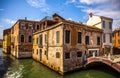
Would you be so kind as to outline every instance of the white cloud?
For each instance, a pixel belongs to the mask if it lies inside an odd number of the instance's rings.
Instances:
[[[17,21],[10,19],[4,19],[5,22],[9,24],[13,24],[12,25]]]
[[[120,15],[119,17],[120,13],[120,11],[118,10],[116,11],[103,9],[102,10],[100,9],[84,9],[81,11],[88,13],[90,13],[90,10],[93,14],[97,15],[104,16],[116,19],[120,19]]]
[[[93,9],[92,8],[92,13],[96,15],[108,17],[113,18],[113,30],[119,26],[120,28],[120,10],[109,10],[102,8],[102,10],[100,9]],[[91,9],[83,9],[83,12],[86,12],[87,14],[91,12],[90,11]]]
[[[50,9],[49,5],[47,5],[45,0],[26,0],[29,5],[33,7],[38,8],[43,12],[47,14],[49,14],[51,12]]]
[[[71,0],[71,2],[76,2],[76,0]]]
[[[1,32],[0,36],[0,39],[3,39],[3,30],[0,29],[0,34]]]
[[[79,8],[83,8],[84,9],[89,8],[89,7],[81,5],[78,5],[75,7]]]
[[[78,0],[67,0],[65,4],[74,3]]]
[[[38,8],[42,7],[46,5],[45,0],[26,0],[28,3],[29,4],[34,7],[37,8]]]
[[[68,18],[67,20],[72,20],[72,18]]]
[[[120,1],[118,0],[79,0],[79,4],[74,6],[78,7],[76,8],[81,8],[81,11],[86,12],[84,13],[89,14],[91,12],[96,15],[108,17],[113,18],[113,29],[117,28],[115,27],[120,27],[120,8],[119,10],[120,5]],[[86,19],[88,19],[87,17]],[[91,5],[93,6],[90,6]]]
[[[113,30],[117,28],[120,28],[120,19],[118,20],[113,20]]]
[[[95,4],[100,3],[98,4],[103,3],[109,0],[78,0],[82,3],[90,5],[88,4],[94,4],[97,3]]]
[[[5,29],[5,25],[4,27],[0,22],[0,39],[3,39],[3,30]]]

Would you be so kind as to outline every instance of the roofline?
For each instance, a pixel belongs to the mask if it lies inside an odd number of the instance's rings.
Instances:
[[[112,32],[114,33],[120,31],[120,28],[116,29]]]
[[[46,31],[57,27],[62,24],[64,23],[62,22],[59,23],[54,25],[41,31],[34,32],[33,35],[38,34],[38,33]]]
[[[55,28],[61,25],[61,24],[64,24],[68,22],[61,22],[54,25],[50,27],[40,31],[34,32],[33,35]],[[96,31],[102,32],[103,30],[99,28],[96,27],[96,28],[93,28],[93,27],[84,24],[78,24],[76,23],[76,24],[81,26],[82,25],[83,27],[85,26],[85,28],[90,28],[90,29],[94,29]],[[96,29],[96,30],[95,29]]]
[[[97,27],[96,28],[95,25],[94,25],[90,26],[92,25],[88,25],[81,23],[73,21],[67,21],[69,20],[66,21],[64,22],[68,22],[80,25],[85,26],[90,28],[96,29],[103,31],[103,30]],[[94,26],[94,27],[94,28],[92,27]]]
[[[56,13],[55,12],[52,16],[54,17],[56,15],[62,19],[65,20],[65,19]]]
[[[3,31],[10,30],[12,29],[10,28],[6,28],[8,29],[4,29]]]
[[[29,20],[23,19],[19,19],[19,21],[24,21],[35,22],[39,22],[41,21],[33,20]]]
[[[97,16],[101,18],[110,19],[108,20],[113,20],[113,19],[108,17],[96,15],[93,14],[93,16]]]
[[[19,21],[23,21],[32,22],[41,22],[39,21],[31,20],[19,19],[13,24],[13,26],[11,28],[15,26]]]

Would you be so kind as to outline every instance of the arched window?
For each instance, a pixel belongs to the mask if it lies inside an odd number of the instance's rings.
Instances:
[[[24,42],[24,35],[21,35],[21,42]]]
[[[29,36],[28,38],[28,42],[30,42],[31,44],[32,40],[32,36]]]
[[[60,58],[60,53],[58,52],[56,52],[56,58]]]

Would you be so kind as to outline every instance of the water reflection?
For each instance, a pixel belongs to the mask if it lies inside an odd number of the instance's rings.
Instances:
[[[71,74],[68,74],[64,76],[62,76],[52,70],[41,64],[37,62],[32,59],[24,59],[18,60],[13,57],[9,55],[1,54],[0,56],[0,78],[114,78],[118,77],[118,75],[116,76],[108,72],[103,72],[105,71],[91,69],[79,71]],[[0,52],[1,53],[1,50]]]

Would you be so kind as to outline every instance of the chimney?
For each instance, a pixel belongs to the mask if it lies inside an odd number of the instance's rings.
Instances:
[[[89,15],[91,18],[93,16],[92,12],[90,12]]]
[[[27,17],[25,17],[25,20],[27,20]]]

